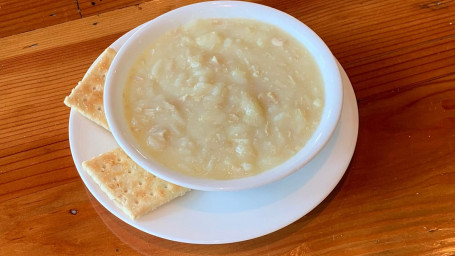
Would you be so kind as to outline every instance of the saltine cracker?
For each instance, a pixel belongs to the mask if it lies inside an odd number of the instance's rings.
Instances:
[[[103,101],[104,86],[107,73],[112,62],[116,54],[115,50],[111,48],[107,48],[92,65],[78,84],[72,91],[70,95],[65,98],[64,103],[68,106],[75,109],[84,116],[101,126],[109,130],[104,110]]]
[[[135,219],[178,197],[184,195],[189,189],[165,181],[153,175],[142,168],[131,159],[127,155],[122,149],[118,148],[87,161],[84,161],[82,165],[85,170],[108,196],[112,200],[131,218]]]

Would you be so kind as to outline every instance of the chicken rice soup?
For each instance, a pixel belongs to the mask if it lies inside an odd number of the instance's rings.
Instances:
[[[205,19],[192,22],[168,32],[152,43],[141,55],[132,67],[124,90],[123,101],[126,119],[138,143],[157,161],[169,168],[193,176],[220,179],[232,179],[254,175],[283,163],[302,149],[319,124],[324,104],[324,88],[321,74],[315,61],[307,49],[287,33],[272,25],[248,19]]]

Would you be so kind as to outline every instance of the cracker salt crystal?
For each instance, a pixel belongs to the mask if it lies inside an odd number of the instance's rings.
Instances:
[[[75,109],[84,116],[101,126],[109,130],[104,110],[103,101],[103,96],[105,79],[110,66],[117,52],[111,48],[107,48],[92,65],[79,83],[72,91],[70,95],[65,98],[64,103],[68,106]]]
[[[186,188],[170,183],[159,178],[146,171],[129,158],[120,147],[114,150],[103,154],[88,161],[84,161],[82,165],[85,170],[108,196],[112,200],[131,218],[135,219],[184,194],[191,189]]]

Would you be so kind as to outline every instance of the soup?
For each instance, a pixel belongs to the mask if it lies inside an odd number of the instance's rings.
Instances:
[[[205,19],[194,21],[164,34],[150,45],[133,65],[124,90],[123,101],[125,116],[137,141],[156,161],[171,169],[193,176],[217,179],[232,179],[255,175],[282,163],[297,153],[304,146],[319,124],[324,104],[324,87],[321,74],[315,61],[306,48],[287,33],[272,25],[248,19]]]

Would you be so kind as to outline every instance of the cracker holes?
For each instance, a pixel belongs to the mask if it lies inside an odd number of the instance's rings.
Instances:
[[[138,183],[139,186],[142,186],[143,184],[140,180]]]
[[[140,203],[138,202],[140,201],[136,200],[134,202],[136,205]]]

